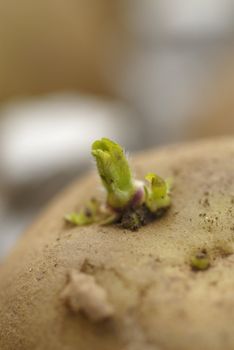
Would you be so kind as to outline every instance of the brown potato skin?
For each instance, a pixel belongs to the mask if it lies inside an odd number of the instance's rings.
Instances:
[[[74,184],[54,200],[37,221],[24,235],[0,269],[0,350],[89,350],[93,349],[102,350],[195,350],[199,349],[214,350],[234,350],[234,257],[233,253],[234,243],[233,197],[234,193],[234,138],[221,138],[212,140],[170,146],[157,150],[149,151],[133,157],[132,165],[138,178],[143,178],[146,173],[155,172],[164,177],[174,176],[173,203],[166,215],[136,232],[125,231],[115,226],[102,227],[95,225],[84,227],[70,227],[65,225],[63,219],[64,214],[79,208],[93,195],[100,197],[98,180],[95,174],[88,175]],[[61,301],[60,296],[66,283],[66,274],[71,268],[93,275],[99,284],[107,291],[109,299],[114,308],[115,312],[111,320],[99,323],[92,322],[80,313],[72,314]],[[206,248],[211,260],[211,266],[207,271],[193,272],[189,262],[193,253]]]

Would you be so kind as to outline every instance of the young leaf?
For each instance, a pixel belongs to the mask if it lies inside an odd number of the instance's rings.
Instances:
[[[160,209],[164,208],[169,207],[171,203],[170,192],[170,188],[171,186],[169,181],[163,179],[157,175],[153,173],[148,173],[150,174],[146,175],[145,179],[149,182],[150,186],[145,186],[145,202],[147,206],[151,212],[155,212]]]
[[[92,218],[89,217],[82,212],[78,213],[75,212],[68,214],[65,216],[65,220],[69,223],[70,223],[75,226],[83,226],[88,225],[94,222]]]
[[[95,157],[98,170],[100,176],[103,184],[107,191],[107,204],[115,209],[123,209],[127,205],[128,205],[135,192],[135,188],[134,183],[129,165],[123,150],[120,145],[106,138],[102,138],[102,139],[94,142],[92,146],[92,155]]]

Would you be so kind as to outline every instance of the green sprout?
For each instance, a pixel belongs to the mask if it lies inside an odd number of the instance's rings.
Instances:
[[[94,142],[92,146],[92,155],[95,157],[98,171],[101,179],[104,186],[107,191],[107,204],[116,209],[125,207],[129,203],[133,196],[135,192],[135,188],[134,183],[129,165],[123,150],[118,144],[106,138],[101,138],[103,139]]]
[[[115,222],[119,224],[123,227],[135,230],[151,221],[171,205],[170,191],[171,185],[169,180],[164,180],[156,174],[151,173],[146,176],[147,184],[141,181],[137,181],[133,176],[127,159],[124,151],[122,147],[116,143],[106,138],[103,138],[94,142],[92,146],[92,154],[96,161],[97,169],[102,183],[107,193],[106,202],[101,203],[93,198],[79,213],[72,213],[66,216],[65,220],[70,223],[77,226],[89,225],[93,223],[98,223],[103,225],[107,225]]]
[[[171,200],[170,196],[170,192],[171,184],[169,180],[165,180],[153,173],[150,173],[146,175],[145,179],[149,182],[150,186],[150,187],[144,186],[145,192],[145,201],[146,205],[149,209],[151,212],[155,212],[160,209],[169,207],[170,206]]]
[[[200,271],[207,270],[210,266],[210,261],[208,256],[206,252],[199,252],[194,256],[192,257],[190,262],[191,266],[192,269],[196,271]]]
[[[69,214],[65,216],[65,220],[70,223],[77,226],[81,226],[88,225],[97,221],[99,221],[99,213],[100,203],[94,198],[92,198],[87,204],[85,208],[84,208],[78,213],[74,212]]]

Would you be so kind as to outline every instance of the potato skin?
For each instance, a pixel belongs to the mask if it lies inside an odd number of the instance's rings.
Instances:
[[[167,147],[138,154],[131,162],[138,178],[142,178],[149,171],[156,172],[163,177],[174,176],[173,205],[165,216],[133,233],[113,226],[101,227],[96,225],[74,228],[65,225],[63,219],[64,214],[81,206],[93,195],[100,197],[96,175],[92,174],[86,176],[70,187],[54,200],[37,221],[24,235],[0,269],[0,350],[7,350],[89,350],[93,349],[102,350],[193,350],[197,349],[216,350],[233,350],[234,346],[234,275],[233,271],[234,265],[234,217],[233,213],[234,193],[234,138],[222,138]],[[93,275],[99,284],[107,291],[109,299],[115,310],[112,319],[99,323],[93,323],[81,313],[72,314],[61,301],[60,296],[66,284],[66,274],[71,268]],[[202,249],[206,249],[211,260],[211,267],[205,271],[193,272],[189,263],[192,255]]]

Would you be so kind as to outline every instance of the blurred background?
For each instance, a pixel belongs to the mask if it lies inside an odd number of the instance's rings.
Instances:
[[[73,179],[87,170],[91,163],[90,144],[96,138],[107,136],[119,142],[132,152],[162,144],[217,135],[234,134],[234,2],[230,0],[58,0],[29,1],[1,0],[0,5],[0,259],[5,256],[17,238],[52,196]]]

